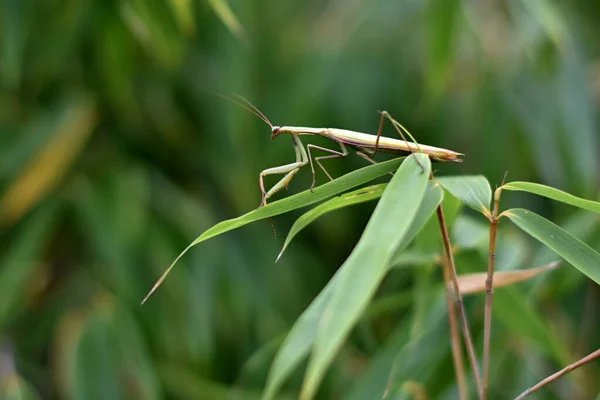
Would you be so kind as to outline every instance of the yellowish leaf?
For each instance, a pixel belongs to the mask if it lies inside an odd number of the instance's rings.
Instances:
[[[546,271],[556,268],[560,263],[560,261],[556,261],[544,266],[524,270],[504,271],[495,272],[493,279],[493,287],[497,288],[505,286],[530,279]],[[461,294],[468,294],[484,292],[486,291],[486,283],[487,273],[472,273],[458,276],[458,283]]]
[[[82,101],[73,106],[66,114],[49,141],[35,154],[9,187],[0,200],[0,222],[5,225],[17,221],[33,207],[51,190],[57,185],[83,147],[98,120],[95,106],[88,102]]]

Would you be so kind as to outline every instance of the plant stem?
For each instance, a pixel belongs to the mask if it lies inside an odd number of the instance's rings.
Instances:
[[[458,285],[456,269],[454,260],[449,236],[443,212],[442,205],[440,204],[437,209],[437,214],[445,250],[448,270],[454,291],[456,305],[459,311],[464,339],[474,376],[480,399],[483,392],[481,380],[475,352],[472,339],[470,333],[462,299]]]
[[[455,304],[452,297],[450,270],[447,260],[444,260],[443,267],[445,294],[448,311],[449,322],[451,335],[451,344],[452,352],[459,393],[459,398],[462,400],[468,399],[468,395],[462,351],[460,343],[460,335],[457,321]]]
[[[483,365],[483,381],[481,397],[483,400],[487,399],[489,383],[490,346],[491,338],[492,311],[493,301],[493,276],[495,267],[496,253],[496,244],[500,198],[506,175],[505,176],[501,186],[495,191],[494,198],[494,204],[490,220],[489,256],[488,263],[488,268],[486,280],[486,297],[484,323]]]
[[[600,358],[600,348],[592,353],[559,371],[556,373],[544,379],[534,386],[528,389],[514,399],[517,400],[521,400],[530,394],[536,391],[554,381],[569,372],[580,367],[581,366],[598,358]]]

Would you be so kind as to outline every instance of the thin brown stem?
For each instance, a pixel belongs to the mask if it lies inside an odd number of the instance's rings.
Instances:
[[[489,359],[490,349],[493,295],[493,276],[495,265],[495,250],[497,230],[497,218],[494,211],[490,225],[489,254],[488,267],[488,271],[485,283],[486,283],[486,301],[485,306],[484,329],[483,362],[483,388],[482,397],[484,400],[487,398],[487,394],[489,383]]]
[[[444,216],[443,210],[440,204],[437,209],[437,214],[445,250],[447,263],[449,267],[448,270],[454,291],[456,305],[458,309],[461,320],[462,330],[464,339],[475,380],[480,399],[482,394],[482,384],[473,343],[470,332],[462,298],[458,285],[456,269],[449,236]]]
[[[566,374],[580,367],[581,366],[594,360],[600,358],[600,348],[592,353],[581,359],[539,382],[539,383],[523,392],[523,393],[516,397],[515,400],[521,400],[530,394],[534,393],[534,392],[556,380]]]
[[[496,252],[496,244],[497,230],[499,218],[499,206],[502,189],[506,178],[506,173],[500,187],[495,191],[494,198],[494,204],[490,219],[490,228],[489,249],[488,268],[486,280],[486,297],[484,323],[483,365],[483,382],[481,396],[483,400],[487,399],[489,383],[490,355],[491,332],[492,318],[493,294],[493,277],[495,268]]]
[[[468,399],[468,393],[465,372],[463,356],[460,341],[460,336],[456,313],[456,307],[452,297],[451,280],[450,268],[447,260],[444,260],[443,267],[445,294],[448,312],[451,337],[451,344],[452,352],[459,393],[459,398],[462,400]]]

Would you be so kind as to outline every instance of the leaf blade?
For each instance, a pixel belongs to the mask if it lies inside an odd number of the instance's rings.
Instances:
[[[510,285],[514,283],[522,282],[533,278],[544,272],[554,269],[560,264],[560,261],[556,261],[547,265],[529,269],[510,271],[499,271],[494,273],[493,285],[494,289]],[[485,281],[487,277],[487,273],[478,273],[462,274],[457,277],[460,292],[463,294],[470,294],[482,292],[486,291],[486,285]]]
[[[319,321],[323,313],[333,287],[339,279],[341,269],[339,269],[334,276],[296,321],[281,346],[270,369],[265,391],[262,400],[273,400],[283,382],[306,355],[315,339]],[[443,190],[437,185],[432,185],[425,198],[407,234],[400,245],[399,250],[407,246],[429,218],[443,199]],[[391,262],[388,266],[388,270],[395,266]]]
[[[371,165],[349,173],[335,180],[315,188],[312,192],[308,190],[272,203],[258,209],[249,212],[239,217],[220,222],[205,231],[199,236],[182,251],[160,277],[143,300],[142,305],[162,283],[175,265],[191,248],[200,243],[213,237],[256,221],[274,216],[312,204],[382,176],[396,169],[402,162],[403,158],[397,158],[381,163]]]
[[[529,182],[511,182],[502,186],[502,190],[519,191],[523,191],[541,196],[580,208],[586,210],[599,214],[600,214],[600,202],[597,202],[581,198],[552,187],[540,184]]]
[[[523,209],[510,209],[501,214],[507,217],[521,229],[553,250],[572,265],[598,284],[600,284],[600,254],[587,245],[558,226],[542,217],[530,211]]]
[[[232,32],[239,40],[244,41],[246,40],[244,30],[239,20],[231,8],[230,4],[225,0],[207,0],[210,6],[230,32]]]
[[[338,282],[334,287],[319,325],[312,355],[306,372],[301,394],[301,399],[312,399],[328,367],[355,323],[363,312],[385,274],[390,260],[409,228],[415,217],[426,190],[431,164],[429,158],[425,155],[416,153],[408,157],[391,180],[386,191],[379,202],[356,247],[341,268],[342,272]]]
[[[379,184],[360,189],[331,199],[324,203],[319,205],[307,212],[297,219],[288,234],[276,261],[277,262],[282,255],[293,238],[304,228],[321,216],[329,212],[349,206],[358,204],[380,198],[387,184]]]
[[[485,215],[489,215],[489,207],[492,197],[492,193],[490,185],[487,179],[484,176],[478,175],[476,176],[449,176],[436,178],[439,184],[469,207]]]

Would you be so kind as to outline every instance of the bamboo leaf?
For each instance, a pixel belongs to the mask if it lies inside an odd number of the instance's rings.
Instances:
[[[307,212],[297,219],[292,227],[278,256],[276,262],[277,262],[293,238],[303,229],[319,217],[329,212],[349,206],[366,202],[379,198],[382,194],[388,184],[378,184],[356,190],[331,199]]]
[[[489,208],[492,196],[490,184],[484,176],[452,176],[450,177],[442,177],[436,178],[439,184],[469,207],[487,216],[489,213]]]
[[[525,1],[517,3],[522,5],[539,24],[559,49],[563,50],[569,39],[569,31],[561,13],[556,6],[549,2],[534,2]]]
[[[73,101],[47,144],[41,148],[31,159],[28,164],[3,195],[0,201],[0,220],[4,223],[11,223],[17,221],[42,199],[51,190],[55,187],[84,147],[98,120],[95,105],[87,99],[82,98]]]
[[[467,215],[461,214],[456,219],[452,227],[451,236],[453,245],[461,249],[475,249],[480,248],[487,249],[487,245],[489,236],[489,223],[485,224],[481,219],[476,219]]]
[[[236,16],[233,12],[227,0],[208,0],[211,7],[224,24],[239,40],[244,41],[245,37],[243,27]]]
[[[427,75],[429,79],[429,85],[434,95],[442,94],[447,83],[448,77],[454,54],[453,55],[457,22],[460,12],[461,5],[460,1],[454,0],[431,0],[429,6],[429,19],[427,40],[428,44],[427,48],[429,61],[427,64],[429,71]]]
[[[0,317],[0,329],[2,329],[10,316],[21,308],[19,302],[24,295],[26,284],[34,272],[40,259],[44,248],[47,244],[56,222],[58,207],[56,202],[50,202],[34,212],[25,222],[18,232],[13,233],[14,237],[0,261]]]
[[[335,180],[315,188],[312,192],[308,190],[272,203],[236,218],[220,222],[204,232],[183,250],[157,281],[142,302],[142,305],[161,284],[178,261],[185,254],[194,246],[213,237],[259,220],[264,219],[303,207],[320,201],[377,178],[395,170],[401,163],[404,158],[397,158],[379,164],[371,165],[349,173]]]
[[[558,201],[590,211],[600,214],[600,202],[597,202],[577,197],[568,193],[552,187],[540,184],[528,182],[511,182],[502,186],[502,190],[523,191],[541,196]]]
[[[560,260],[547,265],[535,268],[511,271],[500,271],[494,273],[493,286],[495,288],[501,287],[531,279],[546,271],[554,269],[560,264]],[[485,292],[486,288],[486,283],[487,273],[473,273],[469,274],[459,275],[457,278],[461,294],[468,294]]]
[[[300,397],[305,400],[312,399],[327,369],[355,323],[360,317],[387,271],[387,267],[414,219],[425,194],[431,166],[430,159],[426,155],[416,154],[409,155],[390,182],[355,248],[341,268],[342,274],[333,289],[318,327],[313,354],[308,365]]]
[[[600,284],[600,255],[586,244],[570,234],[566,231],[553,223],[538,215],[530,211],[522,209],[510,209],[501,214],[507,217],[528,234],[535,238],[550,248],[583,273],[598,284]]]
[[[545,320],[541,311],[515,286],[508,286],[498,289],[494,294],[494,314],[505,327],[509,331],[516,337],[525,338],[533,345],[545,354],[553,358],[557,363],[561,364],[568,360],[568,354],[560,338],[555,331]]]
[[[212,381],[197,375],[199,374],[192,369],[183,367],[179,364],[167,364],[160,367],[159,371],[166,387],[169,391],[176,394],[177,398],[186,399],[235,400],[256,400],[260,398],[260,393],[256,390],[250,390],[224,385],[222,382]],[[285,400],[291,400],[291,396],[282,396],[278,399]]]
[[[170,0],[169,3],[171,7],[181,30],[187,34],[193,34],[195,30],[195,25],[193,3],[191,0]]]
[[[3,35],[0,41],[0,51],[3,66],[0,72],[3,84],[11,88],[17,88],[21,82],[21,78],[23,74],[23,69],[27,39],[27,34],[31,26],[31,20],[32,10],[31,3],[19,0],[11,0],[3,2],[3,11],[0,17]]]
[[[179,65],[184,54],[184,42],[175,17],[174,11],[166,0],[149,2],[138,0],[127,0],[121,3],[121,16],[134,37],[145,47],[147,52],[154,57],[165,66],[172,67]]]
[[[374,356],[366,370],[353,384],[348,392],[343,398],[351,400],[374,399],[387,399],[386,392],[390,384],[407,379],[417,379],[423,382],[430,382],[431,379],[435,379],[435,371],[431,366],[438,360],[448,353],[449,342],[447,338],[446,313],[441,287],[437,287],[435,292],[429,293],[431,297],[431,303],[426,310],[426,317],[423,328],[414,333],[412,324],[398,324],[398,327],[378,353]],[[414,315],[410,315],[405,318],[409,321],[416,319]]]
[[[0,398],[4,400],[37,400],[41,398],[32,385],[21,376],[12,371],[5,371],[0,379]],[[3,362],[8,363],[8,360]],[[10,362],[14,362],[12,359]]]
[[[437,217],[430,217],[426,224],[415,238],[414,243],[415,250],[417,250],[432,254],[438,254],[443,247],[442,240],[439,229],[439,222]],[[456,197],[449,193],[446,195],[447,191],[443,190],[438,181],[437,183],[443,193],[443,200],[441,204],[448,228],[451,230],[454,223],[454,220],[462,208],[463,206],[462,202]]]
[[[316,337],[318,325],[321,319],[333,288],[339,280],[342,272],[341,267],[324,288],[295,322],[278,352],[270,370],[264,394],[262,400],[272,400],[285,380],[307,354]],[[399,246],[400,250],[406,247],[420,230],[443,199],[443,191],[438,185],[431,185],[408,232]],[[395,265],[390,263],[387,268],[391,268]]]

